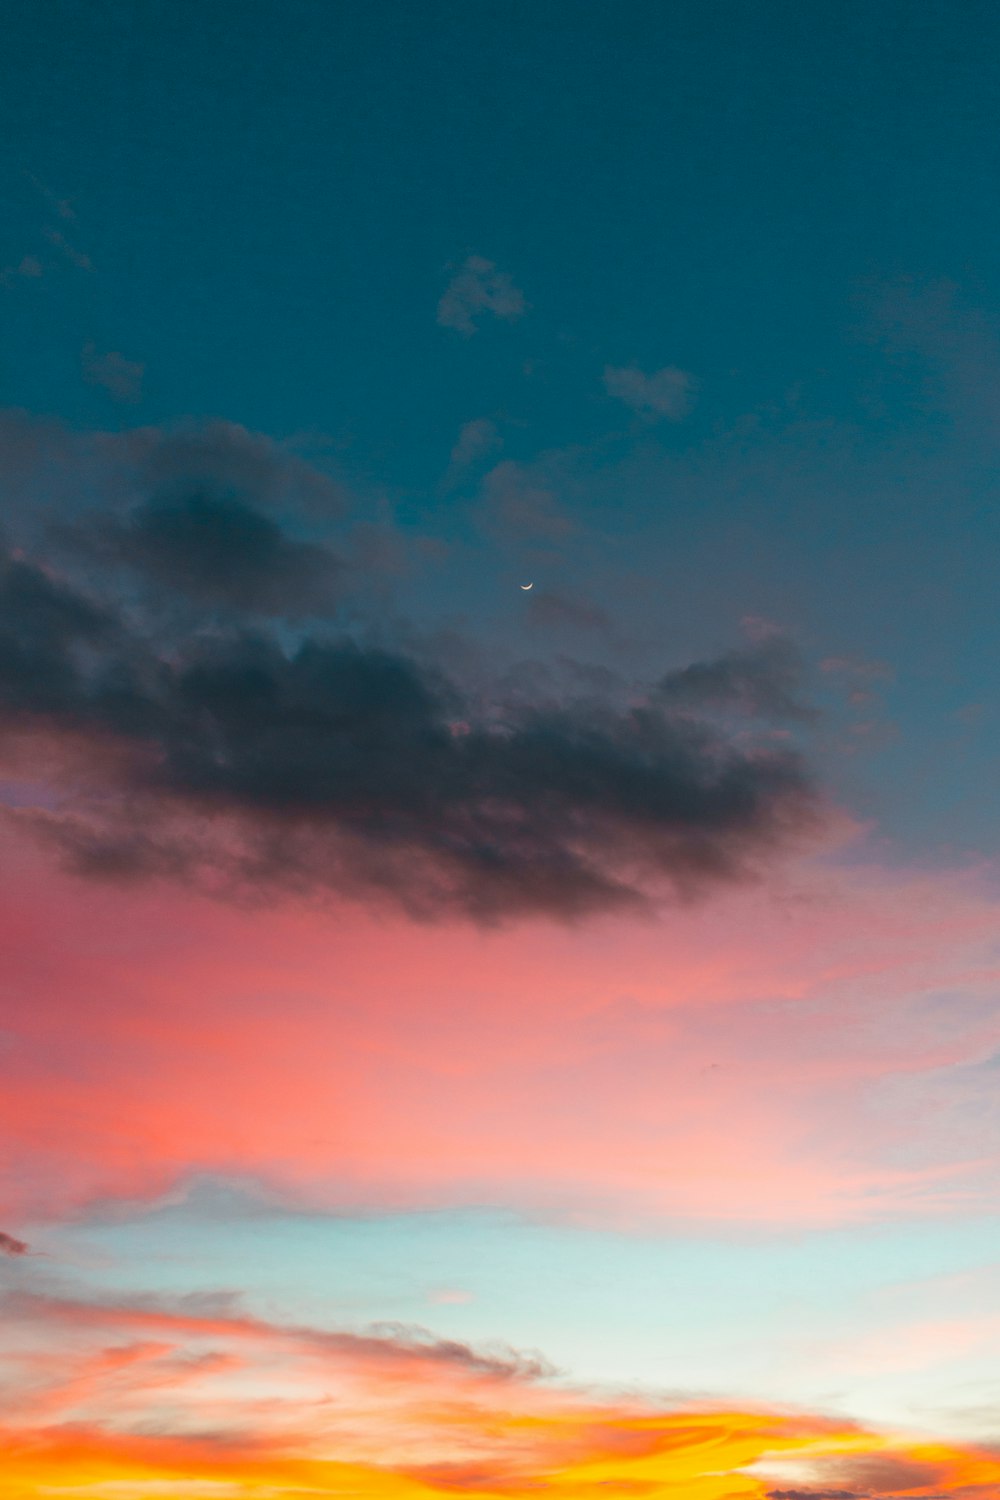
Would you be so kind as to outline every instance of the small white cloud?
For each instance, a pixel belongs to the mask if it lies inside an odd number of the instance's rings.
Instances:
[[[451,453],[451,469],[455,471],[467,468],[481,458],[502,446],[502,441],[495,423],[487,418],[480,418],[465,423],[460,430],[458,439]]]
[[[604,371],[604,385],[609,395],[620,400],[633,409],[655,420],[665,418],[671,421],[679,421],[689,414],[698,382],[694,376],[676,367],[665,367],[648,375],[636,366],[622,367],[607,366]]]
[[[470,337],[477,329],[476,317],[485,312],[510,322],[524,315],[526,305],[522,292],[516,287],[507,273],[499,270],[493,262],[478,256],[470,256],[450,282],[438,304],[437,322]]]
[[[142,382],[145,368],[143,363],[129,360],[117,351],[111,351],[99,356],[93,343],[87,343],[82,352],[83,377],[90,384],[102,386],[119,402],[135,403],[140,399]]]

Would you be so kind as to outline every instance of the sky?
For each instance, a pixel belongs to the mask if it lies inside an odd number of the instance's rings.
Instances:
[[[988,3],[757,0],[370,0],[0,0],[0,954],[0,1500],[300,1500],[304,1497],[667,1500],[1000,1500],[1000,613],[1000,131],[1000,20]]]

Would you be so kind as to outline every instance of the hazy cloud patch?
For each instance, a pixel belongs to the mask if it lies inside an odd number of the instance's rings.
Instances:
[[[84,377],[89,384],[103,387],[119,402],[134,404],[141,400],[142,384],[145,368],[143,363],[130,360],[116,350],[99,355],[94,344],[88,342],[81,353]]]
[[[607,393],[649,419],[660,420],[681,421],[688,415],[692,407],[698,383],[694,376],[676,367],[665,367],[648,375],[636,366],[622,367],[607,366],[604,371],[604,383]]]
[[[495,466],[483,480],[481,515],[487,530],[502,536],[553,542],[565,540],[576,530],[575,524],[559,503],[555,495],[530,469],[514,461],[507,460]]]
[[[606,612],[593,602],[581,596],[554,589],[537,589],[532,592],[527,604],[527,612],[530,625],[547,629],[565,629],[588,631],[609,631],[612,622]]]
[[[815,711],[803,701],[803,669],[801,660],[791,641],[782,635],[772,635],[747,649],[726,653],[712,661],[695,663],[666,675],[657,685],[656,692],[660,701],[678,708],[731,711],[777,721],[810,721],[816,717]]]
[[[453,475],[466,469],[502,446],[502,440],[496,425],[491,419],[480,418],[465,423],[460,430],[459,435],[450,455],[450,468]]]
[[[454,330],[467,337],[478,331],[478,318],[487,314],[505,321],[517,320],[527,311],[524,296],[508,274],[498,269],[494,262],[479,256],[470,256],[451,280],[438,303],[437,320],[440,325]]]

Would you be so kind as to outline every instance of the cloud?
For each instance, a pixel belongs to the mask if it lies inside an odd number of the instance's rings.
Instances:
[[[0,423],[0,453],[7,482],[9,541],[22,556],[41,552],[81,588],[158,611],[161,619],[187,603],[201,609],[204,625],[212,612],[300,619],[339,611],[349,582],[356,587],[405,565],[400,538],[386,521],[377,528],[362,519],[341,527],[342,554],[310,535],[343,521],[347,506],[343,487],[287,446],[234,424],[217,422],[166,429],[144,426],[119,433],[76,434],[55,423],[37,423],[10,412]]]
[[[450,468],[453,473],[466,469],[502,445],[502,441],[496,425],[492,420],[481,418],[466,422],[460,430],[459,437],[450,455]]]
[[[130,360],[115,350],[99,355],[93,343],[87,343],[82,352],[82,362],[84,377],[89,384],[102,386],[119,402],[134,404],[141,400],[142,384],[145,367],[143,363]]]
[[[29,1254],[29,1246],[24,1242],[7,1233],[0,1231],[0,1255],[11,1257],[19,1257]]]
[[[222,605],[248,613],[295,618],[330,614],[340,602],[345,564],[325,546],[291,539],[278,523],[250,504],[208,490],[157,497],[134,508],[123,521],[108,519],[95,537],[106,556],[117,559],[140,572],[151,583],[209,605]]]
[[[77,216],[72,204],[72,199],[60,197],[42,181],[31,172],[25,171],[24,175],[32,184],[52,211],[60,218],[67,220],[75,220]]]
[[[152,873],[207,877],[226,884],[385,893],[424,915],[458,912],[487,921],[528,911],[566,917],[641,901],[653,890],[687,895],[748,876],[762,857],[818,824],[818,801],[801,761],[790,751],[736,744],[692,717],[676,718],[653,704],[624,710],[590,703],[494,705],[485,718],[456,684],[413,658],[345,638],[303,637],[291,645],[258,629],[188,635],[163,652],[128,622],[28,561],[8,557],[0,569],[0,732],[72,747],[60,776],[65,801],[60,810],[19,814],[59,845],[79,870],[135,878]],[[159,540],[158,564],[178,569],[200,534],[184,512],[137,534]]]
[[[590,600],[553,589],[535,589],[527,602],[527,615],[532,625],[546,629],[566,628],[571,630],[608,631],[612,623],[606,612]]]
[[[656,694],[662,703],[694,710],[728,710],[778,721],[810,721],[816,713],[802,701],[803,667],[793,644],[783,635],[771,635],[748,649],[730,652],[712,661],[695,663],[666,675],[657,685]]]
[[[30,279],[39,279],[43,273],[42,266],[36,256],[26,255],[15,265],[10,265],[0,268],[0,285],[8,286],[12,285],[15,277]]]
[[[665,418],[671,421],[680,421],[689,414],[698,383],[694,376],[676,367],[665,367],[648,375],[636,366],[622,367],[607,366],[604,371],[604,385],[609,395],[623,402],[636,411],[654,420]]]
[[[487,313],[506,321],[512,321],[522,317],[527,307],[522,292],[516,287],[507,273],[500,271],[492,261],[478,256],[470,256],[452,279],[438,303],[437,320],[440,325],[450,328],[468,337],[477,331],[479,316]]]
[[[236,500],[263,510],[306,514],[325,521],[342,516],[348,506],[344,488],[297,453],[293,448],[235,423],[217,421],[172,429],[140,427],[103,443],[101,456],[107,466],[117,465],[123,472],[122,490],[133,501],[137,492],[144,499],[203,493]]]
[[[234,1295],[193,1294],[176,1298],[148,1295],[109,1303],[22,1292],[0,1296],[6,1320],[34,1326],[55,1325],[70,1329],[138,1331],[148,1336],[161,1334],[257,1341],[383,1368],[431,1367],[474,1379],[532,1382],[557,1373],[538,1353],[527,1354],[508,1348],[478,1349],[456,1340],[439,1338],[420,1325],[380,1324],[362,1331],[329,1330],[270,1322],[245,1312]]]
[[[872,1449],[824,1456],[821,1469],[828,1485],[768,1491],[768,1500],[875,1500],[898,1495],[928,1495],[928,1500],[939,1500],[938,1492],[955,1482],[949,1472],[949,1463],[940,1449],[925,1448],[915,1442],[909,1452],[882,1452]],[[845,1488],[830,1488],[829,1483],[839,1481]]]
[[[775,1489],[767,1492],[767,1500],[862,1500],[864,1495],[852,1490],[794,1489]]]
[[[61,252],[68,261],[78,269],[88,271],[93,271],[93,263],[87,254],[78,250],[61,231],[48,227],[44,232],[46,238],[52,246]]]

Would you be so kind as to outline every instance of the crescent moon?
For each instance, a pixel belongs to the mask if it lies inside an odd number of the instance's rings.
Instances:
[[[534,587],[533,583],[530,583],[526,585],[521,585],[519,586],[522,590],[527,591]]]

